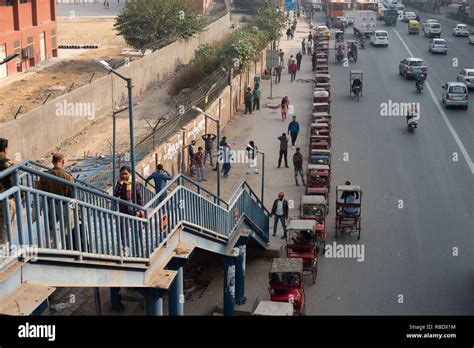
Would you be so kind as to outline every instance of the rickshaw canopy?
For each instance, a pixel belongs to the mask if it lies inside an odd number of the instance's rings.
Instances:
[[[273,273],[302,273],[303,271],[303,260],[298,258],[274,258],[272,261],[271,269],[270,270],[270,274]]]
[[[253,315],[258,316],[292,316],[294,312],[294,307],[292,303],[285,302],[265,301],[261,301],[253,313]]]
[[[325,205],[326,203],[326,199],[324,196],[320,195],[303,195],[301,198],[301,204],[303,205],[307,204],[314,205]]]
[[[327,165],[313,164],[309,164],[308,166],[308,170],[315,170],[319,171],[330,170],[330,167]]]
[[[337,191],[348,191],[357,192],[361,192],[361,188],[360,186],[352,185],[340,185],[338,186],[337,187]]]
[[[288,226],[287,225],[287,230],[309,230],[314,231],[316,228],[316,221],[314,220],[307,220],[293,219],[295,220],[290,220]]]

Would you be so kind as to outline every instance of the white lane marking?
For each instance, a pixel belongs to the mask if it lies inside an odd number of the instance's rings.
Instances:
[[[431,87],[426,80],[425,86],[426,85],[434,102],[444,121],[447,127],[451,133],[461,152],[467,164],[470,169],[472,174],[474,175],[474,164],[471,159],[469,154],[464,146],[457,133],[450,122],[445,112],[442,108],[440,103],[436,97]],[[414,56],[411,51],[401,36],[395,28],[393,29],[400,40],[411,57],[415,57]]]

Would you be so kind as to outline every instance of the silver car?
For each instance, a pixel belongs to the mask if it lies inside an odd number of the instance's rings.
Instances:
[[[429,43],[429,52],[432,53],[441,53],[446,55],[447,53],[447,42],[443,39],[431,39]]]
[[[457,81],[465,83],[468,88],[474,88],[474,69],[463,69],[457,76]]]
[[[442,95],[442,102],[447,109],[449,106],[460,106],[467,110],[468,106],[468,91],[467,87],[464,83],[458,82],[449,82],[442,86],[443,90]]]

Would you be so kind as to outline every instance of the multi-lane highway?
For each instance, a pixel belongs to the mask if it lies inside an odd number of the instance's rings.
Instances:
[[[461,68],[474,68],[474,46],[468,44],[467,38],[454,38],[450,32],[455,22],[440,19],[443,29],[442,37],[448,41],[448,55],[431,55],[428,51],[428,38],[408,34],[407,24],[399,21],[396,27],[387,27],[378,21],[378,28],[389,32],[390,43],[387,48],[367,46],[364,50],[359,49],[359,60],[348,67],[334,64],[334,51],[331,51],[330,73],[332,78],[333,152],[333,187],[348,180],[363,187],[362,237],[358,243],[356,237],[344,238],[338,242],[364,244],[365,259],[361,262],[347,258],[322,258],[317,283],[313,286],[306,286],[308,314],[364,315],[369,314],[387,315],[474,314],[474,166],[474,92],[470,93],[470,106],[469,110],[453,109],[445,110],[440,103],[442,83],[455,80]],[[428,78],[422,95],[416,92],[414,80],[406,80],[399,75],[398,66],[400,60],[412,56],[424,59],[428,68]],[[381,116],[382,103],[420,103],[420,124],[415,133],[407,133],[404,116]],[[349,95],[349,73],[352,68],[362,70],[364,74],[363,95],[359,102]],[[331,212],[327,225],[330,243],[334,242],[334,189],[331,193]],[[316,14],[314,21],[322,24],[326,20],[322,14]],[[345,38],[353,38],[350,27]],[[430,18],[421,13],[422,19]]]

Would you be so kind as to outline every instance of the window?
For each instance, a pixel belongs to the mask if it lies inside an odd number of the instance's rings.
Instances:
[[[449,93],[458,94],[466,94],[466,90],[464,86],[451,86],[449,90]]]

